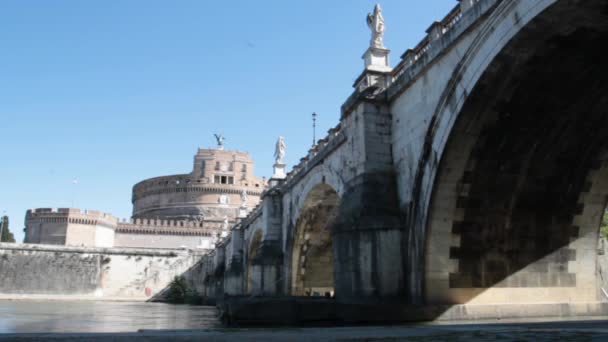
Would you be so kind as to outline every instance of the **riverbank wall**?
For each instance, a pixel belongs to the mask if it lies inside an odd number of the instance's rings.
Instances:
[[[64,298],[110,300],[134,300],[141,301],[162,299],[162,295],[175,276],[184,276],[190,288],[201,291],[202,275],[200,261],[206,250],[178,249],[172,250],[166,249],[100,248],[45,245],[11,244],[3,243],[0,246],[0,298],[10,299],[39,298]]]

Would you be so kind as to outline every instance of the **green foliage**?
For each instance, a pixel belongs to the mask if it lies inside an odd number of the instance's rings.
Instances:
[[[605,211],[603,216],[601,225],[600,230],[601,237],[605,238],[603,239],[608,239],[608,210],[606,211]]]
[[[180,276],[176,276],[169,285],[169,288],[167,296],[167,301],[171,303],[178,304],[182,304],[201,305],[203,301],[203,297],[194,290],[189,287],[184,277]]]
[[[10,232],[9,227],[9,220],[8,216],[3,216],[2,219],[2,223],[0,226],[1,235],[0,238],[0,242],[10,242],[14,243],[15,241],[14,235]]]

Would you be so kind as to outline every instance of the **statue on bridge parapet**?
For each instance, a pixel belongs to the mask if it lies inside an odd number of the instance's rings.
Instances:
[[[283,164],[283,160],[285,156],[286,146],[286,144],[284,138],[285,137],[279,136],[277,142],[275,146],[275,154],[274,152],[275,159],[275,163],[278,164]]]
[[[247,191],[246,189],[242,189],[241,194],[241,206],[242,208],[246,208],[247,206],[248,196]]]
[[[380,5],[376,5],[373,12],[367,15],[367,24],[372,33],[369,47],[362,57],[364,60],[365,70],[363,75],[359,77],[359,82],[355,84],[355,88],[361,91],[371,87],[384,88],[390,83],[392,69],[390,66],[389,58],[390,50],[384,47],[383,39],[385,30],[385,23]]]
[[[248,197],[247,191],[246,189],[242,189],[240,197],[241,199],[241,204],[239,208],[238,217],[238,218],[242,218],[241,219],[246,217],[248,212],[248,203],[247,205]]]
[[[377,48],[384,49],[383,39],[385,27],[384,20],[382,13],[382,9],[378,3],[374,8],[374,12],[367,15],[367,23],[372,32],[372,36],[370,44],[371,48]]]
[[[286,179],[286,165],[284,164],[284,160],[286,149],[286,144],[283,136],[279,136],[275,146],[275,150],[274,154],[275,158],[274,170],[273,179]]]
[[[228,236],[230,228],[228,219],[227,215],[226,217],[225,215],[222,224],[222,226],[220,236],[222,238],[226,238],[224,237]]]

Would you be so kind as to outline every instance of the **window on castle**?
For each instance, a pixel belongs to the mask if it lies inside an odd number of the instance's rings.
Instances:
[[[242,172],[246,172],[247,170],[247,166],[246,164],[242,164],[241,172],[242,170]]]
[[[215,175],[214,178],[214,183],[219,184],[226,184],[233,185],[234,183],[234,177],[232,176],[225,176]]]
[[[220,169],[220,162],[218,161],[216,161],[215,168],[216,171],[219,171]]]
[[[201,163],[200,173],[200,177],[203,178],[205,174],[205,160],[202,160]]]

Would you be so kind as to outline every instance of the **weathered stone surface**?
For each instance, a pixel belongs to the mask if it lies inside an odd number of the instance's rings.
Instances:
[[[94,299],[116,299],[149,300],[161,293],[175,276],[183,275],[194,289],[201,291],[203,269],[199,266],[200,254],[182,250],[154,250],[107,248],[65,247],[46,245],[30,245],[0,244],[0,297],[14,297],[18,295],[51,296],[63,296]]]
[[[603,298],[598,268],[598,229],[608,196],[608,144],[607,140],[608,70],[602,49],[608,36],[608,2],[604,0],[577,2],[562,0],[505,1],[484,0],[462,3],[428,30],[429,35],[416,47],[406,52],[397,66],[370,87],[361,80],[379,76],[364,72],[355,90],[342,107],[341,122],[319,141],[290,173],[262,196],[262,205],[237,227],[244,230],[243,262],[246,282],[243,295],[302,295],[315,288],[334,290],[337,305],[354,305],[352,311],[332,310],[331,317],[374,317],[382,308],[406,318],[414,303],[427,318],[544,316],[554,309],[561,315],[596,314],[606,309],[596,302]],[[220,244],[216,253],[232,253],[230,245]],[[515,311],[516,304],[526,304],[531,310]],[[288,305],[286,315],[297,315],[297,309]],[[218,297],[227,288],[216,287]],[[449,306],[458,304],[473,304],[477,306]]]

